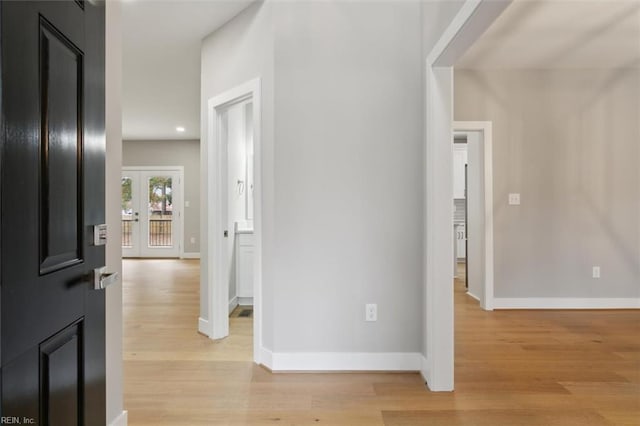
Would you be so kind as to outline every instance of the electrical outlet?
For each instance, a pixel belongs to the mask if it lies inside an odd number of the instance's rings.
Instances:
[[[518,193],[510,193],[508,199],[509,205],[520,205],[520,194]]]
[[[366,304],[365,309],[366,310],[365,315],[365,321],[369,322],[376,321],[377,321],[377,304]]]
[[[190,207],[190,203],[189,201],[185,201],[184,203],[185,207]]]
[[[597,279],[600,278],[600,267],[598,266],[593,266],[592,271],[592,277]]]
[[[191,237],[190,239],[190,243],[193,244],[197,243],[196,242],[196,238],[195,237]]]

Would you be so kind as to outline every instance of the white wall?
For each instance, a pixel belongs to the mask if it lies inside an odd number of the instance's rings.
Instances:
[[[106,253],[106,264],[108,272],[116,272],[122,277],[121,244],[121,178],[122,156],[122,110],[121,103],[122,69],[121,2],[109,1],[106,5],[106,62],[105,66],[106,114],[106,166],[105,170],[106,220],[108,229]],[[122,286],[120,281],[106,289],[106,393],[107,425],[111,423],[123,414],[122,341]]]
[[[561,297],[566,298],[640,298],[640,173],[638,167],[640,156],[640,68],[609,70],[457,70],[455,76],[455,120],[489,120],[493,122],[495,296],[501,298]],[[508,206],[508,193],[521,193],[521,206]],[[601,279],[592,279],[593,265],[601,266]]]
[[[123,141],[123,156],[122,160],[123,166],[184,166],[184,180],[183,184],[185,205],[183,210],[184,214],[184,228],[183,243],[184,251],[187,255],[199,253],[200,249],[200,142],[196,140],[162,140],[156,141],[135,140],[131,141]],[[191,242],[191,237],[195,238],[195,242]],[[188,200],[189,206],[185,206]]]

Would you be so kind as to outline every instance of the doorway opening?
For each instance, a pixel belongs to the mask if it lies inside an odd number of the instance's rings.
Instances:
[[[253,104],[251,98],[231,104],[221,110],[220,122],[222,131],[221,142],[226,150],[226,184],[223,183],[223,192],[226,188],[226,211],[221,212],[226,215],[226,255],[222,267],[228,269],[229,303],[229,317],[251,319],[253,315],[253,262],[254,248],[253,205],[253,133],[252,116]]]
[[[467,200],[468,190],[468,154],[467,135],[464,133],[454,133],[453,148],[453,205],[454,209],[453,220],[454,242],[453,246],[454,250],[453,254],[454,266],[453,270],[454,284],[464,284],[464,291],[468,291],[467,233],[468,227],[468,204]]]
[[[122,256],[126,258],[172,258],[181,257],[183,249],[181,241],[183,232],[182,210],[183,178],[184,171],[182,165],[173,167],[123,167],[121,183],[122,189],[121,226]]]
[[[454,235],[453,273],[459,283],[464,281],[465,293],[478,301],[483,310],[493,310],[493,216],[491,128],[491,122],[453,122],[453,193],[454,213],[453,217]]]
[[[207,318],[200,318],[199,330],[214,340],[229,336],[229,315],[242,315],[246,318],[253,318],[253,361],[260,364],[261,344],[261,260],[262,256],[261,213],[260,79],[255,79],[232,89],[209,100],[207,111],[208,130],[206,142],[203,146],[203,194],[207,202],[203,219],[203,242],[207,241],[201,266]]]

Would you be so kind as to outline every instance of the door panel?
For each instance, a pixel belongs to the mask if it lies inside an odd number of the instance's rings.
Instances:
[[[82,191],[82,142],[81,135],[83,110],[81,103],[83,72],[82,53],[41,16],[40,21],[40,73],[41,124],[40,147],[41,169],[39,174],[40,201],[39,205],[41,249],[40,273],[44,274],[82,261],[82,207],[81,203]]]
[[[1,168],[0,280],[1,320],[1,394],[0,416],[24,416],[39,425],[105,425],[104,292],[92,290],[91,271],[104,265],[104,246],[93,246],[93,225],[104,223],[104,4],[100,2],[36,1],[30,2],[0,2],[2,127],[0,132]]]
[[[81,379],[83,362],[82,339],[82,320],[63,330],[40,345],[40,392],[42,396],[41,414],[52,424],[75,426],[82,417],[82,383]]]

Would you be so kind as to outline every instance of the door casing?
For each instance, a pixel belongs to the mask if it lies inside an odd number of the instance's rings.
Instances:
[[[261,80],[257,78],[240,85],[210,99],[207,104],[207,137],[202,146],[202,187],[203,211],[201,215],[201,241],[206,242],[201,263],[201,274],[202,286],[207,289],[206,308],[208,318],[199,320],[199,331],[213,339],[223,338],[229,334],[228,297],[229,290],[228,279],[222,266],[227,255],[227,246],[223,234],[227,230],[226,215],[228,202],[226,188],[227,158],[226,141],[223,134],[222,115],[229,106],[241,102],[251,100],[252,104],[254,159],[253,221],[255,250],[254,255],[254,322],[253,336],[254,362],[261,364],[262,352],[262,232],[263,227],[262,212]]]

